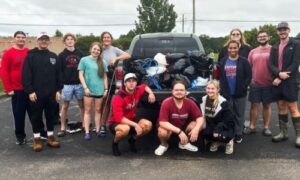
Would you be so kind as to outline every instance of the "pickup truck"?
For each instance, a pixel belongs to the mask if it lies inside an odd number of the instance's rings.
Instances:
[[[149,58],[153,58],[157,53],[161,53],[168,56],[169,55],[179,55],[177,54],[185,55],[189,52],[196,52],[201,55],[205,55],[205,52],[199,37],[194,34],[182,33],[151,33],[147,34],[136,35],[133,39],[127,52],[131,54],[131,59],[123,62],[123,73],[133,72],[132,62],[136,60],[143,60]],[[162,101],[171,95],[171,91],[170,87],[165,88],[161,89],[152,89],[156,97],[156,103],[151,105],[147,103],[147,95],[143,96],[140,103],[140,109],[156,109],[156,112],[150,114],[154,115],[158,115],[158,110]],[[200,90],[188,90],[188,96],[194,98],[194,100],[199,101],[204,94],[204,89]],[[207,71],[211,74],[210,70]]]

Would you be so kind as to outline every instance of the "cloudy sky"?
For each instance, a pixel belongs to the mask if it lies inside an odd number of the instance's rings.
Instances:
[[[98,35],[103,31],[110,31],[116,38],[121,34],[125,34],[130,30],[134,28],[134,22],[137,18],[138,13],[136,9],[140,2],[139,0],[48,0],[0,0],[1,4],[0,9],[0,36],[12,35],[17,30],[23,30],[31,36],[36,36],[37,32],[45,31],[52,35],[57,28],[64,33],[68,32],[84,34],[93,34]],[[296,36],[300,30],[300,0],[196,0],[196,35],[205,34],[214,37],[223,36],[227,35],[231,29],[237,27],[246,30],[263,25],[267,23],[276,25],[280,21],[289,21],[292,31],[292,36]],[[175,10],[178,15],[176,28],[172,31],[177,32],[182,32],[182,14],[185,18],[184,32],[192,32],[192,0],[169,0],[169,2],[175,5]]]

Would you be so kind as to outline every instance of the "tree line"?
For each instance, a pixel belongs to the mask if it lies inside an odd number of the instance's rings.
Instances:
[[[146,33],[163,32],[171,32],[176,25],[176,19],[178,16],[174,9],[174,5],[169,3],[168,0],[140,0],[140,4],[137,8],[138,14],[138,21],[135,21],[135,28],[131,30],[126,34],[121,35],[119,38],[113,41],[113,45],[125,50],[129,48],[131,41],[135,35]],[[270,41],[271,45],[280,41],[276,33],[276,26],[271,24],[266,24],[261,26],[253,28],[249,30],[245,30],[243,33],[248,44],[253,47],[257,47],[258,45],[256,38],[258,31],[263,30],[267,31],[270,35],[272,37]],[[228,38],[228,36],[222,37],[210,37],[207,35],[203,34],[199,36],[199,37],[205,49],[206,53],[217,53],[221,49]],[[88,54],[90,44],[95,41],[99,41],[99,37],[92,34],[85,36],[78,34],[77,37],[78,37],[77,46],[84,54]],[[55,36],[60,37],[64,35],[58,30],[55,32]],[[294,38],[300,39],[300,33]]]

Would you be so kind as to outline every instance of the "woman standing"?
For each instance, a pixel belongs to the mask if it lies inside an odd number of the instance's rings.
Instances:
[[[116,47],[112,46],[113,36],[112,38],[112,34],[106,31],[101,34],[100,39],[101,44],[102,42],[103,48],[102,57],[106,64],[113,69],[117,62],[120,61],[129,59],[131,56],[127,53]],[[108,101],[106,105],[106,103],[101,104],[103,105],[101,109],[102,109],[103,115],[101,119],[100,136],[105,136],[106,134],[106,128],[105,123],[106,121],[109,117],[111,102],[111,98],[114,93],[116,88],[114,79],[112,79],[112,74],[108,74],[108,78],[109,86],[107,87],[111,87],[110,92],[107,97],[104,98],[104,102]]]
[[[101,44],[97,42],[93,42],[90,48],[90,55],[82,58],[80,61],[78,68],[79,72],[79,78],[82,85],[84,89],[84,123],[85,133],[84,140],[91,140],[91,135],[89,131],[90,123],[90,119],[92,104],[94,101],[94,118],[96,130],[97,135],[100,135],[99,129],[101,128],[99,126],[101,114],[101,108],[103,97],[107,95],[108,87],[106,71],[107,73],[107,67],[101,56],[102,48]]]
[[[243,57],[246,58],[247,58],[249,53],[250,53],[251,49],[250,45],[246,43],[245,37],[243,35],[242,31],[240,29],[236,28],[234,30],[233,28],[230,32],[228,41],[225,43],[224,47],[220,50],[218,60],[219,61],[226,56],[228,56],[228,51],[227,51],[229,43],[229,42],[233,40],[238,42],[240,45],[239,44],[239,49],[238,54]]]
[[[206,123],[206,127],[203,131],[204,138],[208,140],[213,141],[210,147],[210,151],[213,152],[217,151],[219,146],[223,143],[227,143],[226,144],[225,154],[233,154],[233,143],[235,123],[234,116],[231,109],[230,105],[226,100],[226,99],[219,94],[220,88],[219,81],[215,80],[208,81],[206,88],[206,93],[207,95],[202,98],[202,102],[200,106],[205,118]]]
[[[236,131],[235,138],[235,142],[240,143],[242,142],[242,133],[244,121],[244,116],[246,103],[247,89],[251,81],[252,76],[251,67],[247,59],[243,57],[238,54],[240,45],[238,41],[231,40],[228,44],[228,56],[220,60],[219,65],[220,71],[220,75],[221,95],[229,101],[232,106],[236,121],[235,130]]]

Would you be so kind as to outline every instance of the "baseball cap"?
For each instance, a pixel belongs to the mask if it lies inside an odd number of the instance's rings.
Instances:
[[[284,22],[280,22],[277,26],[277,30],[280,29],[285,28],[289,29],[289,24],[287,22],[283,21]]]
[[[124,78],[124,82],[125,82],[130,79],[134,79],[137,80],[137,78],[135,74],[133,73],[129,73],[127,74],[126,74]]]
[[[37,35],[37,39],[39,39],[43,37],[51,38],[50,37],[46,32],[41,32]]]

